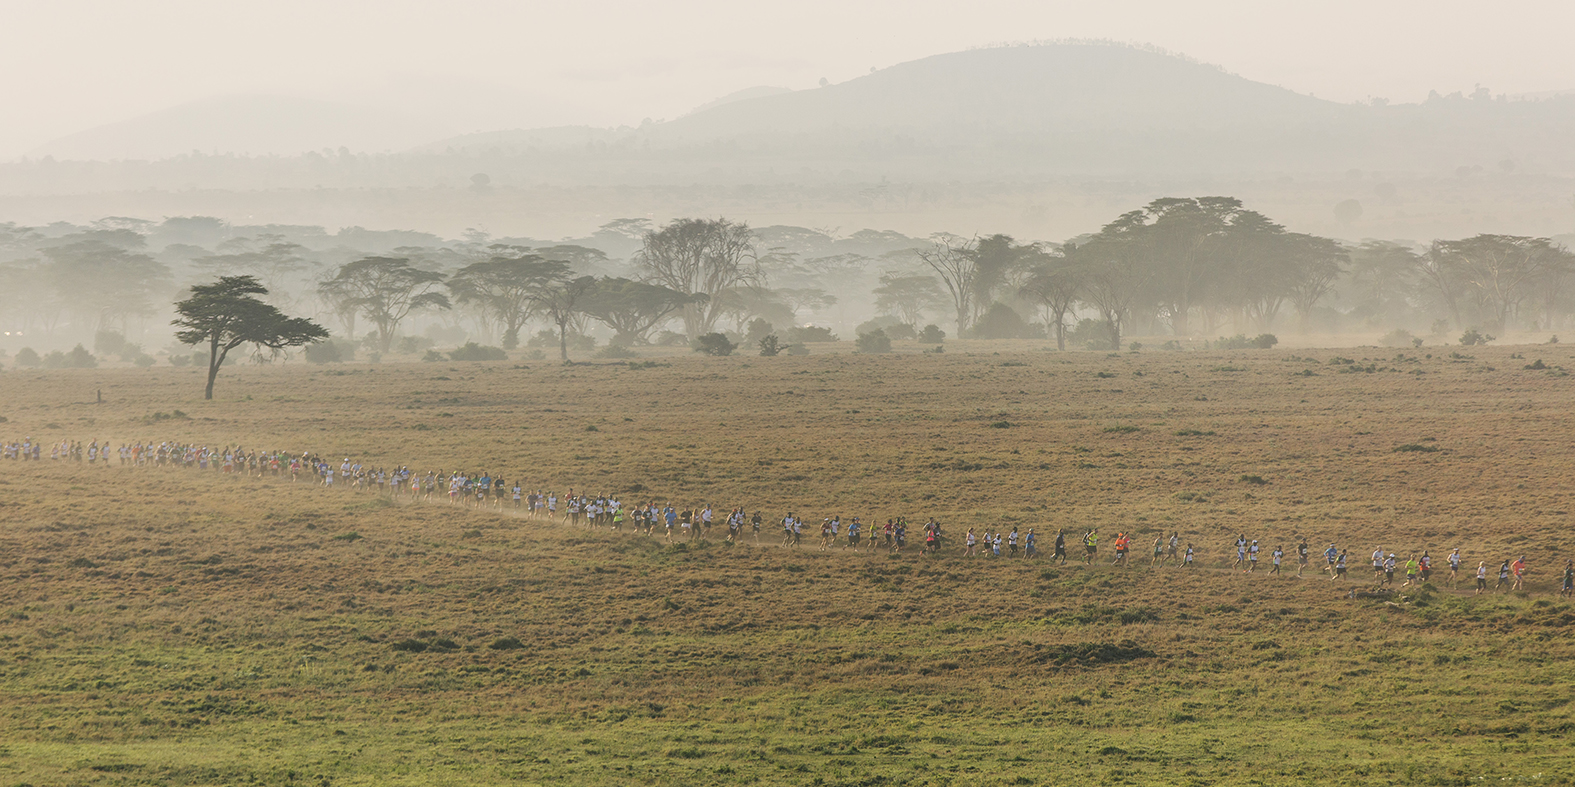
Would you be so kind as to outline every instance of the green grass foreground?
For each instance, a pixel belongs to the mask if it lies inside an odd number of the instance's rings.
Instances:
[[[1546,597],[1468,596],[1428,591],[1392,603],[1344,599],[1348,583],[1177,569],[1052,567],[1044,561],[937,558],[710,544],[685,546],[432,504],[390,506],[357,493],[185,472],[45,466],[27,466],[35,481],[60,490],[95,485],[97,500],[27,499],[7,476],[0,630],[0,781],[9,784],[783,784],[868,785],[1333,783],[1462,784],[1505,779],[1564,784],[1569,776],[1571,604]]]

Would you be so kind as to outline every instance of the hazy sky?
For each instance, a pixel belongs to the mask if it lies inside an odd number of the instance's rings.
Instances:
[[[600,0],[504,2],[489,0],[280,0],[237,2],[226,0],[0,0],[0,158],[16,157],[57,136],[200,98],[235,93],[279,93],[410,109],[442,118],[456,131],[570,123],[637,124],[643,117],[670,118],[721,94],[756,85],[811,88],[822,76],[836,82],[907,60],[994,42],[1079,37],[1150,43],[1219,65],[1248,78],[1342,101],[1384,97],[1399,102],[1486,85],[1496,94],[1575,89],[1575,3],[1563,1],[1337,0],[1309,3],[1274,0],[1127,0],[1121,3],[1047,0],[795,0],[775,4],[734,0]]]

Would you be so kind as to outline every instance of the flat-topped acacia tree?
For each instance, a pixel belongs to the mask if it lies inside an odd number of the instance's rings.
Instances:
[[[171,323],[182,329],[175,335],[180,342],[190,345],[207,344],[210,352],[205,398],[211,401],[216,377],[229,351],[245,343],[251,343],[277,350],[311,343],[328,338],[328,330],[308,319],[288,317],[273,306],[254,297],[269,292],[252,275],[221,277],[213,284],[192,285],[190,297],[174,304],[179,317]]]

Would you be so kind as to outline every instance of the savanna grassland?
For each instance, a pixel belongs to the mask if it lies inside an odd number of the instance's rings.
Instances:
[[[203,403],[200,372],[181,368],[10,372],[0,375],[0,439],[187,440],[358,457],[369,464],[491,471],[544,488],[618,492],[626,504],[646,499],[822,517],[940,519],[954,540],[969,528],[1036,527],[1044,550],[1056,528],[1136,531],[1140,555],[1156,534],[1177,531],[1200,552],[1198,569],[1056,566],[1044,561],[933,556],[780,547],[772,530],[735,547],[716,539],[683,545],[439,503],[395,504],[369,493],[183,469],[10,462],[0,463],[0,784],[778,784],[873,785],[1570,782],[1575,607],[1555,594],[1556,568],[1575,553],[1570,494],[1575,347],[1087,354],[958,342],[944,355],[666,358],[653,365],[528,363],[235,367]],[[1379,544],[1398,553],[1462,549],[1468,565],[1527,554],[1532,592],[1476,597],[1437,586],[1372,600],[1346,597],[1373,585],[1365,559]],[[1298,537],[1351,548],[1351,580],[1227,572],[1236,533],[1290,549]]]

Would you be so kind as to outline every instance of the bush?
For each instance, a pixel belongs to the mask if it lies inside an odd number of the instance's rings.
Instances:
[[[792,356],[804,356],[810,354],[808,347],[800,343],[790,344],[783,348],[783,352]]]
[[[1081,345],[1092,350],[1117,350],[1111,339],[1111,326],[1109,320],[1098,320],[1090,318],[1083,318],[1067,333],[1066,338],[1069,343],[1075,345]]]
[[[918,341],[925,343],[939,344],[945,340],[946,332],[934,324],[928,324],[923,330],[918,333]]]
[[[1263,333],[1250,340],[1250,345],[1255,348],[1260,349],[1269,349],[1278,344],[1278,340],[1275,335],[1268,333]]]
[[[652,344],[659,346],[679,346],[685,344],[687,340],[684,334],[678,333],[668,330],[662,330],[652,340]]]
[[[756,342],[760,350],[760,355],[764,357],[773,357],[777,355],[782,351],[783,346],[776,334],[767,334]]]
[[[1410,332],[1403,329],[1396,329],[1382,336],[1379,340],[1380,346],[1400,348],[1412,346],[1416,338]]]
[[[35,350],[29,347],[24,347],[18,351],[14,360],[17,366],[22,367],[38,367],[41,363],[40,357]]]
[[[507,360],[507,353],[500,348],[480,345],[474,342],[468,342],[448,354],[452,361],[486,361]]]
[[[982,339],[1007,339],[1030,338],[1032,333],[1027,322],[1011,307],[998,301],[992,304],[989,309],[971,329],[971,337]]]
[[[311,344],[305,346],[304,351],[305,361],[315,364],[337,363],[343,360],[339,344],[332,341],[324,341]]]
[[[150,368],[156,364],[156,359],[145,353],[140,353],[131,361],[134,365],[140,368]]]
[[[912,325],[901,322],[899,318],[888,315],[882,315],[862,323],[855,328],[855,334],[860,335],[878,330],[884,331],[888,337],[894,340],[911,340],[917,338],[917,331]]]
[[[891,352],[891,340],[883,330],[877,329],[871,332],[860,334],[855,342],[859,353],[880,354]]]
[[[434,340],[425,336],[402,336],[394,344],[394,351],[401,354],[411,355],[420,353],[434,346]]]
[[[531,349],[522,355],[524,360],[538,361],[545,360],[547,356],[543,350],[539,349]]]
[[[122,355],[127,343],[125,338],[121,333],[111,330],[98,330],[95,335],[95,351],[105,355]]]
[[[598,351],[595,357],[603,359],[627,359],[639,357],[637,353],[625,346],[620,344],[611,343]]]
[[[1484,345],[1495,340],[1496,337],[1480,333],[1477,329],[1473,327],[1464,332],[1459,341],[1462,346]]]
[[[839,342],[839,337],[832,332],[830,328],[819,326],[793,327],[788,333],[789,340],[796,343],[825,342]]]
[[[171,365],[177,368],[181,368],[191,365],[192,361],[192,355],[183,352],[181,353],[170,353],[168,359]]]
[[[42,364],[45,368],[55,369],[70,368],[95,368],[98,360],[79,343],[68,353],[53,351],[43,357]]]
[[[737,347],[723,334],[713,332],[698,337],[691,345],[693,351],[713,356],[729,356]]]
[[[762,318],[757,318],[750,321],[747,325],[744,340],[746,344],[758,346],[763,339],[769,335],[774,335],[774,328],[771,323]]]
[[[422,362],[441,362],[447,360],[444,354],[434,349],[428,349],[422,358]],[[534,352],[540,353],[541,351],[538,350]]]
[[[883,328],[883,329],[890,338],[894,340],[914,340],[918,338],[918,333],[913,325],[905,323],[896,323]]]
[[[557,333],[552,330],[548,329],[539,331],[526,342],[526,346],[532,348],[541,348],[557,346],[558,342]]]

